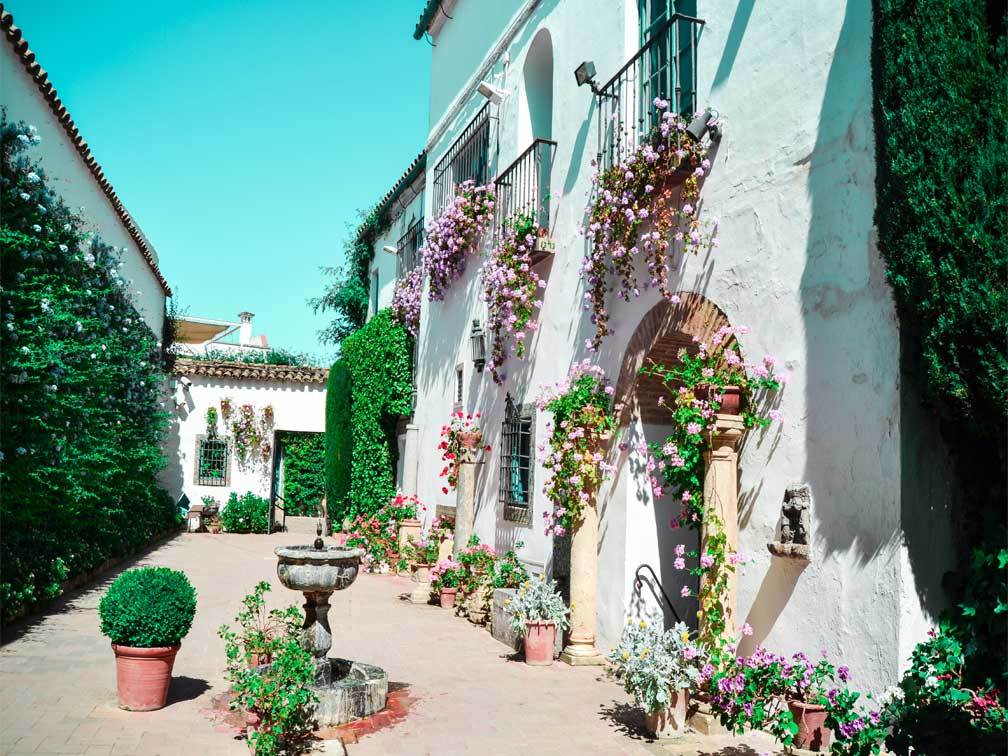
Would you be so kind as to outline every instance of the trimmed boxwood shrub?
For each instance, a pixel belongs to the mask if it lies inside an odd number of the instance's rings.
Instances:
[[[338,529],[347,513],[350,488],[352,453],[351,418],[351,386],[350,373],[345,361],[341,359],[335,362],[330,369],[328,380],[326,402],[325,471],[326,495],[333,527]]]
[[[279,432],[277,438],[283,449],[283,496],[287,515],[317,516],[319,504],[325,493],[325,437],[323,433]]]
[[[248,491],[240,497],[236,493],[232,492],[219,515],[222,526],[226,532],[235,533],[268,533],[269,523],[269,501]]]
[[[388,308],[380,311],[366,324],[343,341],[341,359],[349,377],[349,399],[346,393],[330,399],[333,412],[327,419],[328,447],[343,451],[350,445],[350,476],[348,494],[343,498],[333,495],[332,522],[338,523],[345,518],[378,511],[395,493],[395,471],[397,460],[396,426],[400,417],[409,415],[412,409],[412,376],[411,339],[405,328],[393,322]],[[329,486],[338,494],[337,486],[343,484],[337,464],[329,469],[338,476]],[[349,429],[345,424],[349,416]]]
[[[162,346],[133,304],[135,289],[122,275],[121,251],[93,236],[87,218],[65,206],[33,152],[40,139],[31,127],[0,118],[0,416],[3,425],[0,443],[0,602],[4,621],[61,593],[63,581],[103,564],[107,559],[131,554],[182,522],[177,509],[156,480],[164,465],[162,442],[169,417],[160,405],[165,378]]]
[[[183,572],[163,567],[143,567],[122,572],[99,602],[99,612],[102,631],[114,644],[139,648],[152,648],[174,646],[190,631],[196,608],[196,592]]]

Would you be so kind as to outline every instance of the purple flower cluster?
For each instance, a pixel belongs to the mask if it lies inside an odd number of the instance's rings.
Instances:
[[[675,300],[668,284],[668,250],[672,239],[682,251],[695,253],[706,244],[717,245],[700,221],[697,205],[701,180],[711,168],[705,149],[685,135],[686,120],[667,109],[669,103],[656,97],[653,104],[660,116],[658,125],[649,137],[619,163],[597,173],[593,179],[594,191],[587,212],[585,232],[590,240],[581,272],[587,286],[583,308],[593,311],[592,321],[596,326],[596,334],[587,344],[594,351],[609,332],[606,302],[610,276],[617,276],[616,293],[625,301],[651,286],[657,286],[664,297]],[[646,258],[650,280],[639,286],[635,270],[637,258],[642,255]]]
[[[422,263],[413,269],[397,282],[393,295],[391,310],[392,319],[401,325],[414,337],[418,335],[424,273]]]
[[[520,218],[506,227],[502,241],[492,252],[482,269],[483,297],[488,306],[488,327],[492,337],[492,355],[487,365],[496,383],[502,383],[505,377],[501,369],[509,354],[509,344],[513,341],[516,355],[521,358],[525,355],[529,335],[538,328],[538,322],[533,316],[543,303],[538,298],[539,290],[545,287],[545,283],[531,267],[531,255],[534,245],[537,226],[532,219]]]
[[[446,290],[465,272],[467,254],[476,251],[479,238],[490,226],[494,216],[495,197],[493,185],[476,185],[474,181],[468,180],[460,185],[453,200],[427,228],[422,253],[423,272],[430,278],[429,298],[432,302],[444,300]]]

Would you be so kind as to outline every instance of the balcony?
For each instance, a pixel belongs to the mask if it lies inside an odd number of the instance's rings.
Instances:
[[[433,177],[432,213],[435,218],[451,203],[460,184],[471,179],[477,184],[486,183],[489,173],[490,121],[489,110],[489,102],[487,102],[463,131],[435,167]]]
[[[550,189],[552,169],[557,143],[547,139],[536,139],[518,158],[500,173],[494,181],[497,199],[496,204],[495,233],[499,244],[505,224],[520,215],[530,215],[541,229],[548,229],[550,224]],[[537,249],[531,256],[533,265],[542,260],[549,253]]]
[[[598,92],[599,126],[599,161],[603,170],[619,163],[651,135],[659,121],[660,113],[654,106],[655,97],[668,101],[672,110],[690,118],[696,110],[697,76],[697,45],[704,20],[676,13],[652,31],[647,42]]]
[[[424,219],[422,217],[413,221],[406,231],[397,243],[397,257],[396,276],[397,280],[402,280],[407,275],[414,270],[419,262],[419,249],[422,243]]]

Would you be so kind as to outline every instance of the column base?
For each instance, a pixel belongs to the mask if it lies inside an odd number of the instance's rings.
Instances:
[[[430,602],[431,586],[431,582],[420,582],[409,595],[409,601],[414,604],[426,604]]]
[[[563,650],[559,656],[560,661],[572,666],[600,666],[605,664],[605,657],[593,647],[587,647],[581,646],[573,647],[569,646]]]

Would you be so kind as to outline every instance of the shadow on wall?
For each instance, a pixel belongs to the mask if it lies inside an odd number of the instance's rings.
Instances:
[[[829,71],[814,150],[794,166],[807,166],[811,214],[801,292],[807,362],[806,405],[806,466],[804,480],[810,484],[815,503],[815,552],[824,558],[847,551],[860,564],[898,546],[901,535],[906,542],[919,593],[927,611],[934,613],[943,607],[942,596],[926,587],[945,567],[936,556],[946,553],[946,532],[935,524],[932,502],[945,506],[943,455],[933,422],[920,411],[913,386],[902,387],[896,316],[882,261],[877,251],[873,221],[875,173],[870,72],[871,8],[867,1],[848,3]],[[758,611],[773,613],[773,606]]]
[[[158,480],[174,501],[178,501],[184,489],[184,474],[181,458],[181,425],[195,409],[195,403],[188,391],[179,392],[185,401],[184,407],[175,407],[176,395],[167,387],[163,393],[163,400],[168,412],[169,427],[164,439],[164,465],[158,476]]]

